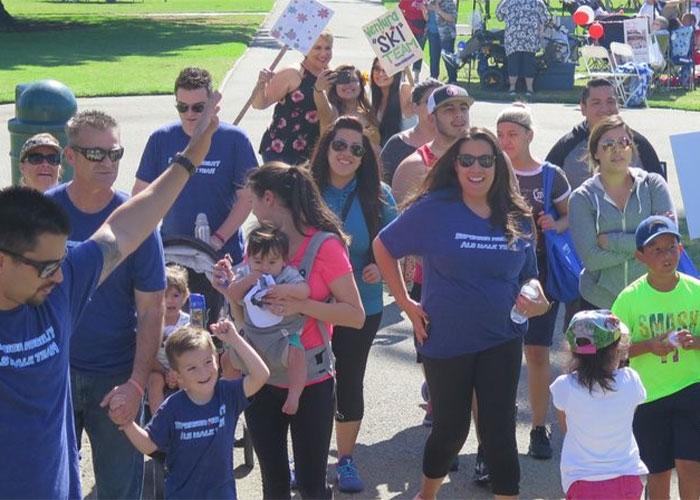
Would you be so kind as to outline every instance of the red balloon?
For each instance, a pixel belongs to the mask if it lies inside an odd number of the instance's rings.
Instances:
[[[590,37],[597,40],[603,37],[604,33],[604,30],[603,25],[597,22],[592,24],[589,28],[589,33]]]
[[[574,13],[573,18],[574,21],[577,25],[582,26],[588,24],[588,17],[585,12],[578,11]]]

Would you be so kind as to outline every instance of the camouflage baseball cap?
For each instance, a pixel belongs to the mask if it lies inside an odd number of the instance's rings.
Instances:
[[[591,310],[589,311],[582,311],[574,315],[566,332],[566,337],[573,352],[580,354],[595,354],[600,349],[606,348],[621,338],[621,334],[628,334],[628,329],[610,310]]]
[[[20,152],[19,158],[20,162],[24,161],[26,156],[34,149],[38,147],[45,146],[51,147],[56,150],[59,154],[63,151],[57,139],[53,135],[46,133],[40,133],[29,138],[24,144]]]

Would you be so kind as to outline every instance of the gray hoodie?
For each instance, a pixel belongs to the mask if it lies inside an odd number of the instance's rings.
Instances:
[[[579,288],[582,298],[601,308],[610,308],[619,293],[629,284],[641,276],[647,271],[645,266],[635,259],[635,231],[640,222],[650,215],[675,212],[667,184],[659,174],[647,172],[637,168],[629,168],[634,180],[630,195],[623,211],[619,209],[612,199],[606,194],[598,174],[587,180],[573,192],[569,200],[569,211],[570,231],[577,251],[585,267],[580,277]],[[598,244],[597,238],[599,234],[607,234],[608,249],[602,249]]]

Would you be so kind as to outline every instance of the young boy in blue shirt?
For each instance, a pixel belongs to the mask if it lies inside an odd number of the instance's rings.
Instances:
[[[269,371],[263,361],[238,333],[231,321],[223,320],[211,326],[212,333],[230,345],[246,366],[249,375],[242,379],[232,380],[218,379],[218,371],[216,349],[208,332],[192,326],[181,327],[170,335],[166,342],[166,354],[173,370],[177,373],[178,386],[182,389],[166,399],[145,429],[132,422],[122,429],[135,447],[146,455],[160,449],[166,452],[166,463],[169,473],[165,485],[165,498],[236,498],[232,453],[235,427],[239,415],[248,404],[248,399],[263,387],[269,376]]]

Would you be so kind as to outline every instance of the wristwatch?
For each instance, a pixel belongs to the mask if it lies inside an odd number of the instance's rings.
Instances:
[[[196,171],[196,166],[192,163],[193,162],[181,153],[177,153],[173,156],[172,163],[176,163],[180,165],[185,168],[188,172],[191,177]]]

